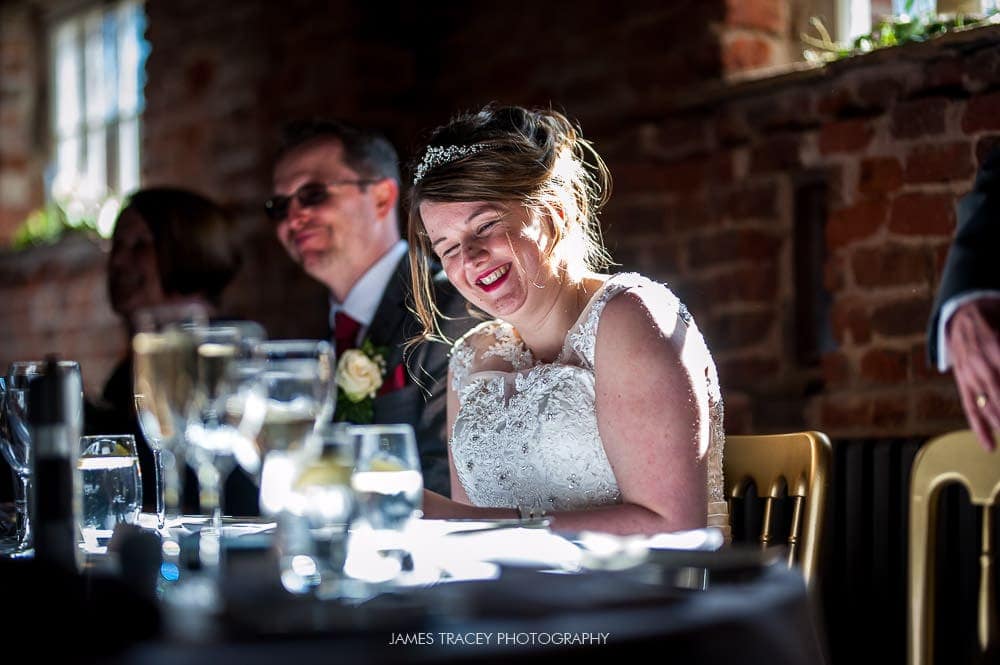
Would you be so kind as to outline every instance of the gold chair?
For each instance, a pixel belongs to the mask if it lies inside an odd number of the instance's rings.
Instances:
[[[807,586],[814,589],[818,565],[832,454],[831,443],[825,434],[813,430],[786,434],[726,436],[724,463],[725,491],[729,504],[729,515],[734,519],[733,499],[742,498],[751,482],[756,485],[759,497],[764,498],[764,516],[759,541],[763,549],[773,545],[772,507],[774,500],[786,493],[792,501],[792,512],[787,541],[789,566],[800,565]]]
[[[978,625],[980,648],[984,651],[997,648],[997,621],[993,589],[992,510],[1000,490],[1000,452],[989,453],[983,450],[973,430],[960,430],[934,438],[921,447],[912,466],[910,493],[908,662],[912,665],[925,665],[933,660],[934,619],[933,615],[936,525],[939,494],[945,485],[955,482],[963,484],[968,491],[971,504],[982,506],[982,540],[980,552],[980,579]]]

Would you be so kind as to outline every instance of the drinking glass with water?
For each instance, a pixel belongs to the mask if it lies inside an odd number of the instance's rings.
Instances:
[[[81,437],[80,452],[78,467],[81,475],[82,495],[81,528],[85,548],[91,552],[107,545],[117,524],[136,524],[141,510],[142,502],[142,482],[135,441],[133,435],[100,435]]]
[[[350,427],[350,434],[356,439],[357,459],[351,481],[358,505],[359,516],[369,523],[373,529],[398,531],[404,529],[409,520],[421,516],[423,481],[413,428],[405,424],[392,425],[366,425]]]

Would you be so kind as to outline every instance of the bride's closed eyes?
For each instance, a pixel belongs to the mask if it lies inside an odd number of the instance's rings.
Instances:
[[[475,229],[474,236],[477,240],[487,237],[500,223],[503,219],[498,217],[479,224]],[[439,259],[450,258],[456,256],[460,248],[460,243],[456,243],[448,246],[442,251],[437,252]]]

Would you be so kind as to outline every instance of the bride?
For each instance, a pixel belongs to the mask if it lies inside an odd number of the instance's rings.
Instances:
[[[428,264],[436,256],[452,283],[472,305],[492,317],[453,344],[449,375],[448,422],[452,500],[425,491],[425,517],[534,518],[549,516],[555,530],[601,530],[622,534],[672,531],[726,524],[722,485],[722,406],[715,366],[699,330],[685,308],[666,287],[634,273],[609,275],[596,272],[608,264],[595,217],[609,194],[610,177],[602,160],[566,117],[556,111],[490,106],[477,113],[460,116],[436,130],[415,169],[410,199],[409,230],[416,307],[428,337],[437,337]]]

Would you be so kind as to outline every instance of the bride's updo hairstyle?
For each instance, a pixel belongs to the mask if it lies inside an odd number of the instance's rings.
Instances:
[[[610,195],[611,177],[603,161],[573,122],[555,110],[531,110],[520,107],[488,105],[479,112],[460,115],[435,130],[413,169],[413,180],[409,195],[408,235],[416,311],[423,325],[425,337],[442,338],[434,317],[439,314],[432,296],[429,267],[433,254],[419,207],[424,202],[476,202],[519,203],[541,218],[551,222],[552,241],[545,255],[570,281],[576,281],[587,271],[598,271],[610,264],[596,216]]]

